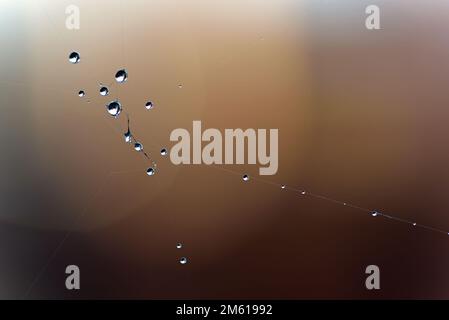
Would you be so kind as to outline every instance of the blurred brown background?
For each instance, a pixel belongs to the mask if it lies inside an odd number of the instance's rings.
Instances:
[[[449,44],[446,25],[449,17],[449,3],[435,0],[360,1],[165,0],[151,1],[0,1],[0,105],[2,112],[0,119],[0,298],[449,298],[449,237],[383,219],[377,219],[345,207],[304,197],[253,180],[244,184],[239,176],[206,166],[173,166],[168,158],[158,155],[162,147],[170,148],[169,133],[177,127],[191,130],[192,120],[201,120],[204,128],[279,128],[279,172],[265,179],[378,210],[449,231],[449,185],[447,137],[449,64]],[[153,178],[145,175],[148,164],[122,138],[126,114],[115,120],[108,116],[103,105],[118,96],[131,117],[131,129],[159,165]],[[64,286],[66,265],[75,264],[81,268],[81,291],[67,291]],[[65,29],[65,7],[71,3],[81,7],[81,28],[77,32]],[[381,8],[381,30],[371,32],[365,28],[365,7],[373,3]],[[374,263],[381,269],[381,291],[365,290],[365,268]],[[126,68],[130,75],[125,85],[112,84],[109,98],[98,95],[99,82],[110,84],[117,69]],[[256,177],[259,166],[225,166]],[[68,64],[67,55],[74,50],[80,52],[82,61],[76,65]],[[148,112],[143,104],[150,98],[156,107]],[[190,260],[184,267],[177,262],[182,255]],[[88,93],[82,100],[76,94],[81,88]],[[185,246],[179,251],[175,247],[179,241]]]

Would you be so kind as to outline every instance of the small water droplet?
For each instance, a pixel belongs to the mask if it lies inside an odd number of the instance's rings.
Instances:
[[[418,224],[415,222],[414,221],[413,226],[416,226]]]
[[[149,168],[148,168],[146,172],[147,174],[147,175],[151,176],[155,174],[155,169],[151,167]]]
[[[103,96],[107,96],[109,94],[109,90],[106,86],[102,86],[99,91],[100,95]]]
[[[243,177],[243,181],[249,181],[249,176],[246,174],[244,174]]]
[[[167,155],[167,153],[168,153],[166,148],[162,148],[164,149],[161,149],[160,154],[163,156]]]
[[[181,88],[179,89],[183,88],[183,85],[182,84],[178,84],[178,88]]]
[[[145,108],[148,110],[153,109],[154,106],[152,102],[151,101],[147,101],[145,104]]]
[[[179,263],[183,265],[187,264],[187,258],[186,257],[182,257],[179,262],[181,262]]]
[[[129,143],[131,142],[131,138],[132,136],[130,130],[128,129],[126,133],[124,135],[125,142]]]
[[[372,211],[371,214],[374,218],[375,217],[379,215],[380,214],[376,211]]]
[[[117,71],[115,75],[115,78],[118,83],[122,83],[126,81],[128,77],[127,71],[124,69],[120,69],[122,70]]]
[[[121,112],[122,108],[122,107],[119,101],[117,100],[113,101],[111,101],[106,107],[109,114],[115,117],[118,117]]]
[[[134,149],[139,152],[143,150],[143,145],[141,143],[137,142],[134,144]]]
[[[182,244],[180,243],[179,242],[176,246],[177,249],[181,249],[182,248]]]
[[[286,185],[282,185],[281,188],[281,189],[285,189],[286,187]]]
[[[80,97],[84,97],[85,95],[85,91],[81,90],[78,92],[78,96]]]
[[[304,191],[302,191],[301,194],[304,195],[307,193]]]
[[[79,63],[80,59],[80,56],[78,52],[71,52],[69,55],[69,62],[73,64],[75,64]]]

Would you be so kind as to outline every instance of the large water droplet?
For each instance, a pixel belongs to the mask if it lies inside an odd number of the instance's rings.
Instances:
[[[78,96],[80,97],[84,97],[85,95],[85,91],[81,90],[78,92]]]
[[[148,110],[153,109],[154,106],[152,102],[151,101],[147,101],[145,105],[145,108]]]
[[[181,263],[179,264],[185,265],[187,262],[187,258],[186,257],[182,257],[179,262]]]
[[[102,86],[99,91],[100,95],[105,96],[107,96],[109,94],[109,90],[106,86]]]
[[[119,101],[116,100],[109,103],[106,107],[109,114],[115,117],[118,117],[122,109],[122,107]]]
[[[115,78],[118,83],[122,83],[126,81],[128,76],[127,71],[124,69],[120,69],[122,70],[117,71],[115,75]]]
[[[141,143],[137,142],[134,144],[134,149],[139,152],[143,150],[143,145]]]
[[[69,55],[69,62],[73,64],[77,64],[80,60],[80,56],[78,52],[71,52]]]
[[[151,176],[155,174],[155,169],[151,167],[149,168],[148,168],[146,172],[147,174],[147,175]]]

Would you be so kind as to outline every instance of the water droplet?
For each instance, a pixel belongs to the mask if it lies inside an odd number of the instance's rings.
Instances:
[[[128,129],[126,133],[124,135],[125,142],[129,143],[131,142],[131,138],[132,136],[130,130]]]
[[[418,224],[415,222],[414,221],[413,226],[416,226]]]
[[[127,71],[124,69],[120,69],[122,70],[117,71],[115,75],[115,78],[118,83],[122,83],[126,81],[128,76]]]
[[[285,189],[286,187],[287,186],[283,185],[282,184],[281,189]]]
[[[106,107],[109,114],[115,117],[118,117],[122,109],[122,107],[119,101],[116,100],[109,103]]]
[[[371,214],[374,218],[375,217],[379,215],[380,214],[376,211],[372,211]]]
[[[307,193],[304,191],[302,191],[301,194],[304,195]]]
[[[155,174],[155,169],[151,167],[149,168],[148,168],[146,172],[147,174],[147,175],[151,176]]]
[[[181,263],[179,264],[185,265],[187,262],[187,258],[186,257],[182,257],[179,262]]]
[[[153,109],[154,106],[152,102],[151,101],[147,101],[145,105],[145,108],[148,110]]]
[[[71,52],[69,55],[69,62],[73,64],[77,64],[80,60],[80,56],[78,52]]]
[[[139,152],[143,150],[143,145],[141,143],[137,142],[134,144],[134,149]]]
[[[176,246],[177,249],[181,249],[182,248],[182,244],[180,243],[179,242]]]
[[[105,96],[107,96],[109,94],[109,90],[106,86],[102,86],[99,91],[100,95]]]
[[[244,176],[243,174],[243,180],[245,181],[249,181],[249,177],[246,173]]]
[[[178,84],[178,88],[181,88],[179,89],[183,88],[183,85],[182,84]]]
[[[147,175],[151,176],[155,174],[157,172],[153,169],[155,168],[151,168],[151,167],[147,169]]]
[[[84,97],[85,95],[85,91],[81,90],[78,92],[78,96],[80,97]]]
[[[164,148],[162,150],[161,148],[160,154],[163,156],[167,155],[167,150],[168,149]]]

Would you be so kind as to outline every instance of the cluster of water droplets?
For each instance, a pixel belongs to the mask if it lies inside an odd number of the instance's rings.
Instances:
[[[417,226],[435,232],[449,234],[447,231],[442,230],[420,224],[397,217],[393,216],[377,211],[373,211],[345,202],[340,201],[323,196],[307,192],[307,195],[321,200],[328,201],[345,206],[348,206],[361,211],[367,212],[373,217],[380,217],[394,220],[417,227]],[[136,152],[143,154],[147,159],[152,162],[151,166],[147,168],[146,173],[149,176],[153,176],[156,172],[156,163],[150,159],[149,155],[144,150],[143,144],[135,138],[130,129],[129,123],[130,123],[128,115],[128,124],[127,129],[124,133],[124,138],[125,142],[131,144]],[[114,118],[117,119],[123,111],[122,103],[117,99],[115,99],[106,104],[107,113]],[[128,79],[128,73],[126,69],[120,69],[114,74],[115,81],[119,84],[125,83]],[[81,60],[80,54],[75,51],[70,53],[68,59],[71,64],[78,64]],[[99,94],[102,96],[108,96],[110,92],[109,86],[100,84]],[[302,195],[306,195],[306,191],[293,189],[283,184],[279,185],[282,190],[289,190],[297,192]],[[148,100],[144,103],[144,107],[148,110],[151,110],[155,107],[153,101]],[[250,181],[250,177],[247,173],[242,176],[243,182],[247,183]],[[169,153],[165,147],[160,150],[160,156],[165,156]],[[78,90],[78,96],[82,98],[86,96],[86,92],[83,90]],[[183,265],[187,264],[187,257],[181,257],[179,263]],[[176,247],[181,250],[182,244],[178,243]],[[183,84],[178,84],[179,89],[183,88]]]
[[[188,260],[186,257],[182,257],[179,259],[179,263],[182,265],[183,265],[187,264]],[[183,248],[183,247],[182,243],[178,243],[177,242],[176,247],[178,250]]]
[[[127,119],[127,127],[124,133],[124,139],[126,143],[132,144],[134,150],[142,154],[145,158],[151,162],[151,166],[146,169],[146,174],[149,176],[153,176],[156,172],[156,163],[150,159],[149,155],[144,150],[144,146],[132,133],[130,127],[130,120],[128,114]],[[105,105],[107,113],[115,119],[119,118],[124,109],[122,104],[119,99],[114,99]],[[114,77],[116,83],[121,84],[125,83],[128,79],[128,72],[125,68],[117,70]],[[74,51],[69,54],[68,61],[73,64],[78,64],[81,60],[80,53]],[[107,85],[100,83],[100,87],[98,92],[100,96],[107,97],[110,93],[110,85]],[[154,105],[151,100],[147,100],[144,105],[147,110],[153,109]],[[78,97],[85,97],[86,94],[85,90],[78,90]],[[163,157],[167,154],[167,151],[164,147],[160,152]]]

